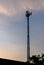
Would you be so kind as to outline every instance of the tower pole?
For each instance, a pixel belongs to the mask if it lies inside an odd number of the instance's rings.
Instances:
[[[30,41],[29,30],[29,18],[31,14],[32,16],[32,12],[29,12],[27,9],[26,13],[27,23],[27,62],[29,62],[30,54]]]

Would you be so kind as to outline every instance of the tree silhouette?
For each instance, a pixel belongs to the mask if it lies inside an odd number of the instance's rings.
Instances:
[[[44,54],[42,54],[42,64],[44,65]]]
[[[43,56],[38,55],[34,55],[28,59],[30,59],[30,61],[31,61],[35,64],[40,65],[44,65],[44,54],[41,55]]]

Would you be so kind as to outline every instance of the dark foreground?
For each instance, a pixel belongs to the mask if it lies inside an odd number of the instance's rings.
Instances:
[[[33,65],[26,62],[23,62],[11,60],[5,59],[0,58],[0,65],[24,65],[22,64],[27,65]]]
[[[35,64],[30,64],[30,63],[17,61],[5,59],[0,58],[0,65],[37,65]]]

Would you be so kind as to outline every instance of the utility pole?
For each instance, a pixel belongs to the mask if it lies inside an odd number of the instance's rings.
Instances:
[[[30,41],[29,30],[29,18],[31,14],[32,16],[32,12],[29,12],[27,9],[26,13],[27,23],[27,62],[29,62],[30,54]]]

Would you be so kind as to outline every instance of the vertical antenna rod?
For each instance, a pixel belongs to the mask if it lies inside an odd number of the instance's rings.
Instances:
[[[29,12],[27,9],[26,13],[27,23],[27,62],[29,62],[30,54],[30,40],[29,37],[30,39],[29,34],[29,18],[31,14],[32,16],[32,12]]]

